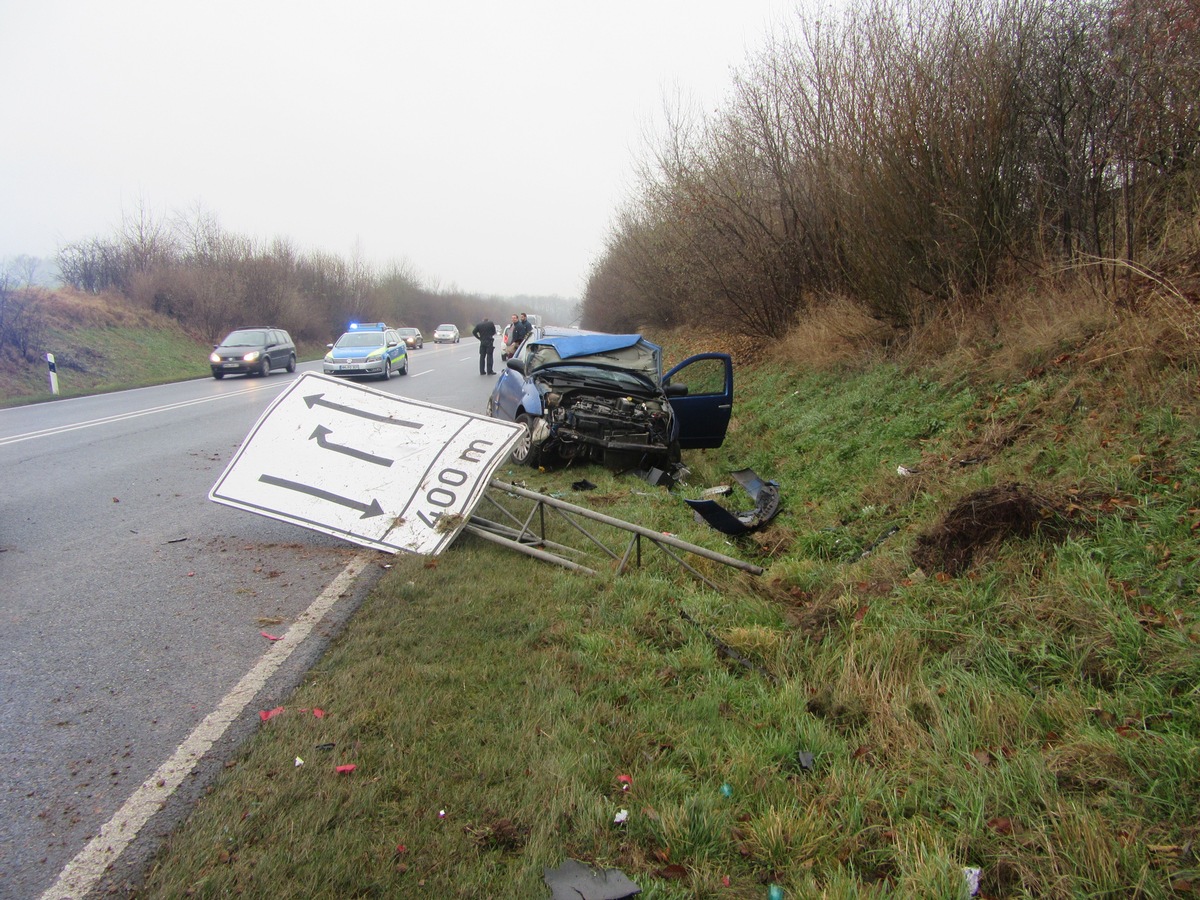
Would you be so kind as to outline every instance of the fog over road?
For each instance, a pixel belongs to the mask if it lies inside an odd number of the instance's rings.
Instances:
[[[0,620],[5,640],[0,662],[0,898],[36,897],[55,884],[62,870],[273,646],[261,633],[283,634],[354,558],[370,560],[356,585],[273,677],[109,875],[118,884],[137,875],[160,838],[177,821],[236,745],[258,725],[258,709],[276,705],[303,674],[379,572],[384,556],[302,528],[211,503],[206,494],[263,410],[296,375],[278,373],[266,378],[207,379],[0,411]],[[467,338],[457,345],[428,345],[410,354],[410,375],[370,386],[423,401],[481,413],[494,379],[477,375],[477,343]],[[319,362],[300,366],[300,371],[321,370]]]

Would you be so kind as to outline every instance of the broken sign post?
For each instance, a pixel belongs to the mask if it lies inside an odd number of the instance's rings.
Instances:
[[[208,495],[211,500],[387,551],[437,555],[453,541],[522,432],[521,425],[408,399],[314,373],[305,373],[293,382],[264,412]]]

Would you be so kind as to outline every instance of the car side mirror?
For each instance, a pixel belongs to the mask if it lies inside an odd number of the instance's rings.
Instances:
[[[398,346],[399,346],[398,342],[393,341],[389,341],[387,344],[387,348],[392,348]]]
[[[331,349],[335,346],[331,343],[326,345],[327,349]]]
[[[664,392],[667,397],[682,397],[688,395],[688,385],[672,383],[664,386]]]
[[[525,375],[525,364],[521,359],[511,358],[507,362],[507,367],[516,371],[522,375]]]

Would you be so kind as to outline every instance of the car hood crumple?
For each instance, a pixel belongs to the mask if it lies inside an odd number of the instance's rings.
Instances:
[[[526,371],[531,374],[537,370],[568,362],[575,365],[592,365],[623,370],[641,375],[656,385],[661,385],[662,371],[662,354],[661,347],[645,339],[639,334],[588,334],[563,336],[544,336],[530,343]]]

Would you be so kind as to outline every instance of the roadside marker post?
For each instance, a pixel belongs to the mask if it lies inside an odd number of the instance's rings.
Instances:
[[[46,353],[46,359],[48,366],[49,382],[52,395],[60,395],[55,358],[53,353]]]

